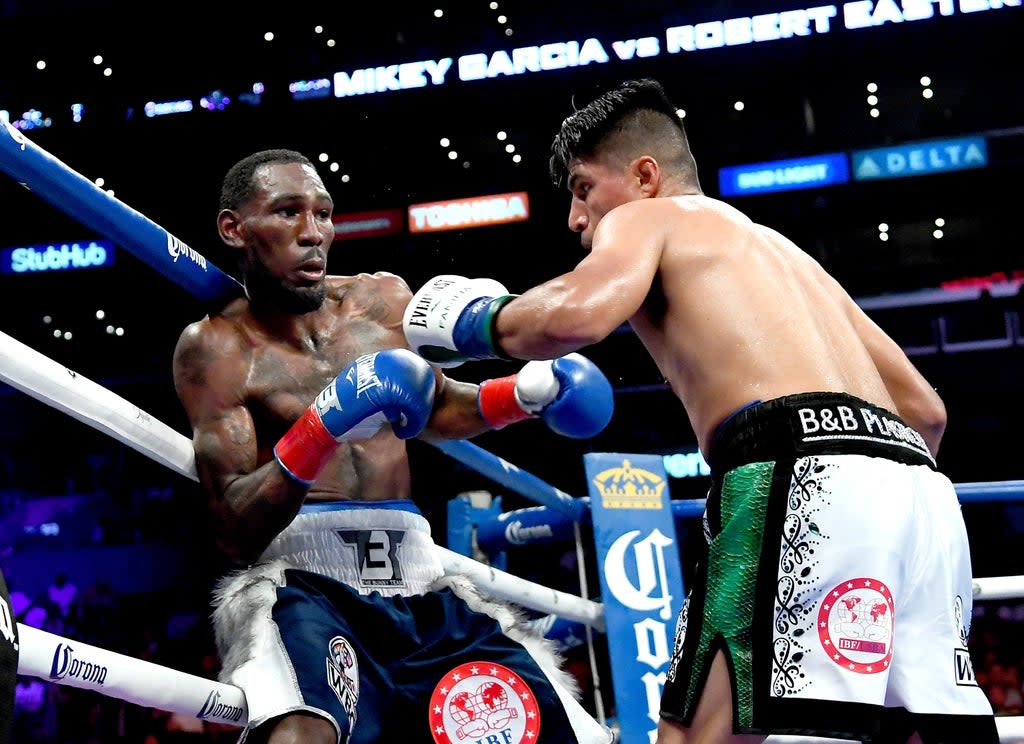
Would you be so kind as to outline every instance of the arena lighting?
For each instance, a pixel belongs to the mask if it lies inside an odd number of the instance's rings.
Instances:
[[[178,101],[158,102],[147,102],[144,107],[145,115],[150,118],[158,116],[181,113],[191,112],[194,107],[191,99],[183,99]]]
[[[23,113],[19,119],[10,122],[16,128],[23,131],[27,131],[35,129],[46,128],[52,126],[52,118],[44,116],[41,112],[35,109],[29,109]],[[9,114],[6,115],[4,119],[9,120]]]

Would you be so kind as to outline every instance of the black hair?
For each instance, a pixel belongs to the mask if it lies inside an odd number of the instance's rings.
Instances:
[[[288,149],[269,149],[250,154],[236,163],[229,169],[224,178],[220,195],[219,209],[237,209],[257,195],[254,183],[254,174],[261,166],[269,164],[284,164],[297,163],[316,168],[304,154]]]
[[[682,181],[697,185],[696,168],[683,125],[677,113],[678,108],[668,97],[662,85],[656,80],[647,78],[625,81],[616,87],[606,91],[565,119],[552,143],[549,169],[551,180],[557,188],[567,184],[570,162],[575,158],[589,157],[613,144],[631,157],[643,154],[652,154],[665,165],[673,165]]]

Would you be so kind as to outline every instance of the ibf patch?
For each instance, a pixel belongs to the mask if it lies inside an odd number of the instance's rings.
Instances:
[[[828,656],[837,664],[849,671],[861,674],[872,674],[887,671],[893,657],[894,601],[887,586],[879,580],[861,577],[849,580],[838,585],[826,594],[819,609],[817,622],[820,641]]]
[[[481,661],[464,663],[447,673],[437,685],[431,697],[429,715],[431,733],[436,744],[474,744],[479,741],[507,744],[535,744],[538,740],[541,723],[539,707],[535,695],[519,675],[502,665]]]
[[[398,555],[399,548],[406,534],[404,530],[373,529],[375,530],[338,530],[337,533],[343,542],[354,550],[359,586],[374,588],[385,587],[400,587],[406,585]]]
[[[335,693],[350,718],[350,729],[355,726],[359,693],[359,682],[358,659],[350,643],[343,636],[336,636],[329,641],[326,663],[327,677],[328,684]]]

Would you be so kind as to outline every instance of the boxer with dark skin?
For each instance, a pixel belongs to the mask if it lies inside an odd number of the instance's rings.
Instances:
[[[462,277],[439,276],[418,290],[404,325],[413,348],[429,357],[439,347],[462,358],[544,359],[599,343],[628,322],[683,405],[713,478],[706,519],[710,553],[680,619],[658,727],[658,744],[752,744],[771,734],[797,733],[840,738],[886,735],[885,742],[996,744],[991,709],[970,673],[958,679],[950,648],[965,658],[971,588],[968,543],[954,490],[933,462],[947,422],[943,400],[893,339],[875,324],[822,266],[785,236],[702,192],[687,136],[674,105],[656,80],[621,83],[565,118],[552,144],[552,181],[570,192],[568,226],[589,253],[573,270],[515,294],[493,294]],[[891,614],[876,614],[872,652],[856,661],[831,652],[836,643],[862,648],[849,639],[828,637],[833,596],[855,589],[850,577],[861,577],[887,594],[869,597],[879,608],[888,601],[889,584],[901,587]],[[453,330],[442,336],[428,304],[457,287],[462,310]],[[787,586],[800,586],[799,611],[776,600]],[[883,511],[892,535],[863,520],[863,514]],[[790,576],[789,539],[801,547],[800,570]],[[905,634],[894,647],[888,644],[894,627]],[[929,585],[929,599],[914,596],[919,585]],[[805,472],[815,474],[812,491],[804,487]],[[868,601],[863,591],[849,601]]]
[[[222,242],[237,254],[246,295],[183,329],[173,355],[173,379],[191,425],[199,479],[207,497],[217,543],[224,555],[239,566],[257,565],[268,546],[300,514],[300,508],[318,504],[404,502],[413,498],[405,438],[418,435],[424,438],[464,439],[522,419],[545,417],[561,405],[571,417],[576,404],[570,400],[575,383],[564,378],[556,395],[536,395],[534,411],[508,405],[531,398],[523,374],[479,385],[453,380],[408,351],[401,318],[412,293],[403,279],[387,272],[342,276],[327,275],[327,253],[334,239],[333,201],[311,162],[298,152],[271,149],[251,155],[235,165],[224,179],[217,225]],[[309,711],[323,708],[314,702],[264,714],[253,710],[256,698],[249,689],[250,720],[257,720],[246,741],[336,743],[348,724]],[[320,683],[324,666],[319,660],[310,676]],[[608,384],[592,364],[583,371]],[[368,395],[384,402],[364,410]],[[220,652],[231,655],[230,638]],[[318,406],[327,392],[333,403]]]

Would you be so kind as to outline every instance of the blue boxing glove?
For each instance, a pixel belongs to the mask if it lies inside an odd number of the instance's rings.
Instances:
[[[470,279],[455,275],[439,275],[430,280],[415,293],[403,315],[403,328],[411,348],[430,362],[442,367],[455,367],[470,359],[510,358],[499,349],[494,331],[497,314],[503,305],[514,298],[500,282],[488,279]]]
[[[363,355],[347,366],[317,397],[275,445],[274,454],[279,466],[293,479],[307,486],[312,484],[341,441],[370,438],[385,424],[390,423],[396,436],[403,439],[415,436],[424,429],[433,407],[435,388],[435,377],[429,363],[407,349],[396,348]]]
[[[480,386],[477,405],[483,418],[493,428],[501,428],[509,424],[538,416],[555,432],[563,436],[580,439],[592,437],[602,431],[610,421],[614,408],[613,391],[607,378],[590,360],[576,352],[554,360],[528,362],[516,375],[484,381]]]

